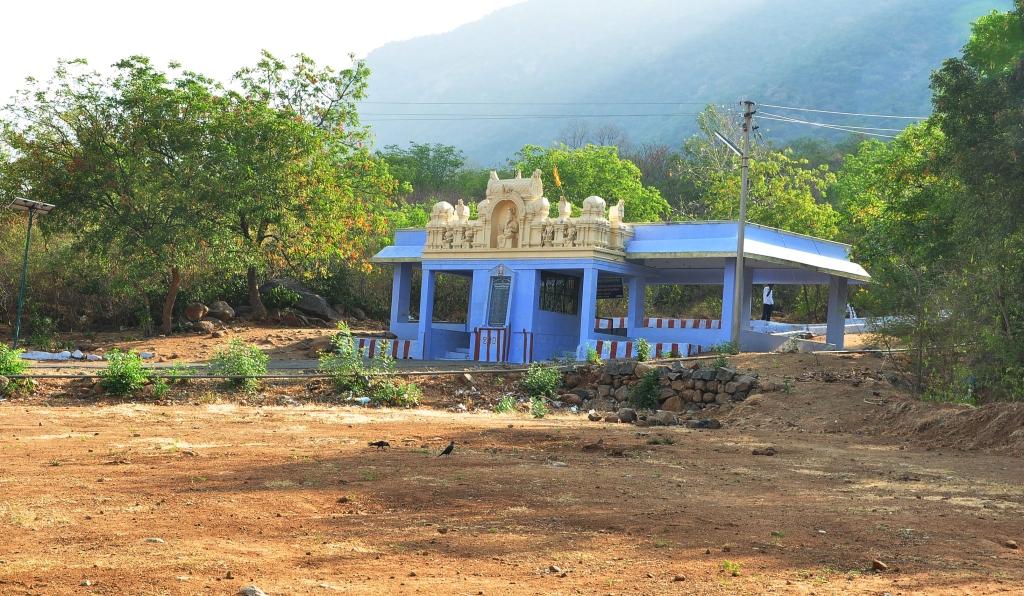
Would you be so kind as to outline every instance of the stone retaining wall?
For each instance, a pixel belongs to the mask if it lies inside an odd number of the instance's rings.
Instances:
[[[701,368],[699,362],[686,363],[679,361],[659,364],[621,360],[613,360],[605,364],[603,371],[595,386],[595,394],[590,407],[596,410],[614,410],[629,403],[633,388],[649,371],[655,371],[658,376],[660,410],[676,412],[692,412],[731,408],[734,403],[742,401],[758,386],[756,373],[740,373],[730,368]]]

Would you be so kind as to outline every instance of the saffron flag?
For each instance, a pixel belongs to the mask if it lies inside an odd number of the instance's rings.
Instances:
[[[553,175],[556,186],[560,187],[561,189],[561,182],[558,171],[557,166],[553,166]]]

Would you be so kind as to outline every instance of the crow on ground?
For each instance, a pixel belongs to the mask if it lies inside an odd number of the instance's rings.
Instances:
[[[390,443],[381,439],[380,441],[370,442],[367,444],[372,447],[377,447],[378,450],[385,450],[390,447]]]
[[[444,450],[440,453],[438,457],[443,456],[450,456],[454,449],[455,445],[455,441],[453,439]]]

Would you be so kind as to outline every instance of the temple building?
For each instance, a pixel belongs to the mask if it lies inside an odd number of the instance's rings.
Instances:
[[[433,206],[427,228],[397,230],[393,244],[379,251],[372,261],[394,265],[390,330],[396,338],[385,344],[395,357],[434,360],[446,359],[522,363],[568,356],[583,359],[591,347],[605,358],[634,356],[636,339],[648,340],[655,355],[694,355],[730,339],[733,308],[741,308],[741,349],[768,352],[787,339],[750,324],[752,287],[765,284],[819,284],[828,285],[827,345],[842,349],[849,284],[865,283],[871,278],[862,267],[850,261],[847,245],[749,223],[745,226],[744,271],[741,305],[734,304],[737,222],[626,223],[622,201],[610,207],[603,198],[592,196],[584,200],[578,217],[566,200],[560,200],[554,217],[537,170],[528,178],[501,179],[492,171],[484,199],[476,207],[476,219],[461,200],[455,205],[442,201]],[[667,319],[644,316],[645,287],[653,284],[722,285],[722,309],[719,319]],[[439,272],[469,278],[469,304],[464,323],[435,320],[435,293]],[[628,313],[626,317],[597,318],[598,298],[627,298]],[[411,311],[414,271],[419,270],[418,310]]]

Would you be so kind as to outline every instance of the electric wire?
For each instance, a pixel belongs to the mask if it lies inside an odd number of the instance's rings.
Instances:
[[[885,115],[887,114],[862,113],[838,111],[788,106],[766,103],[762,103],[761,106],[766,107],[780,109],[819,113],[839,115],[865,117],[884,118],[919,120],[926,120],[928,116]]]

